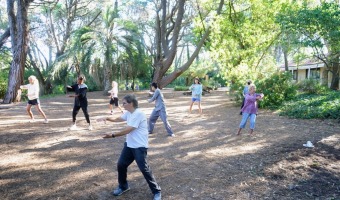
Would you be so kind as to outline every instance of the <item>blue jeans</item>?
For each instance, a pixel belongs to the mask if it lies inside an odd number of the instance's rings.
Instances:
[[[254,129],[255,128],[256,114],[244,113],[242,113],[242,118],[239,128],[245,128],[248,118],[250,118],[250,129]]]
[[[131,148],[127,147],[127,143],[125,142],[117,165],[118,175],[118,179],[119,187],[124,190],[128,188],[127,173],[127,169],[130,164],[135,160],[139,168],[147,182],[153,194],[160,192],[161,190],[160,186],[157,183],[148,164],[147,163],[147,148],[142,147],[138,148]]]
[[[151,114],[149,118],[148,130],[150,134],[151,133],[152,133],[156,122],[158,118],[159,116],[163,122],[164,125],[166,130],[167,130],[168,135],[172,135],[173,133],[171,126],[167,119],[167,114],[165,109],[164,108],[162,109],[157,111],[154,109]]]

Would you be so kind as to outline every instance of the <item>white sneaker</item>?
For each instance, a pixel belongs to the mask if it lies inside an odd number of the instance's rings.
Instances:
[[[110,114],[113,115],[113,111],[111,111]]]
[[[88,130],[93,130],[93,129],[92,125],[89,125],[88,128]]]
[[[74,124],[68,129],[71,130],[76,130],[77,128],[76,124]]]
[[[35,121],[34,117],[33,119],[32,119],[28,122],[33,123],[35,122]]]
[[[46,118],[44,121],[44,124],[48,124],[48,120]]]

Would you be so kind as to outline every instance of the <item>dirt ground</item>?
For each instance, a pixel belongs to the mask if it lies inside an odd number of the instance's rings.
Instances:
[[[204,96],[202,104],[204,114],[199,116],[196,104],[192,114],[188,115],[190,97],[168,89],[163,89],[170,121],[176,137],[168,137],[160,119],[157,122],[154,132],[149,139],[148,161],[155,176],[162,189],[163,200],[215,199],[219,200],[240,199],[315,199],[323,200],[340,199],[340,125],[337,121],[325,120],[301,120],[282,117],[273,111],[259,110],[254,137],[248,135],[249,122],[241,137],[235,135],[241,119],[239,110],[226,91],[218,90]],[[97,200],[118,199],[141,200],[152,199],[152,195],[144,178],[134,162],[129,168],[128,177],[131,190],[120,197],[114,197],[109,194],[117,184],[116,164],[126,137],[102,139],[103,134],[118,130],[124,127],[124,123],[116,123],[100,124],[95,122],[96,118],[108,115],[108,98],[102,95],[102,92],[90,92],[89,97],[89,109],[94,128],[91,132],[86,129],[86,122],[81,110],[78,115],[80,131],[69,131],[73,103],[73,99],[62,96],[41,99],[41,104],[49,119],[49,124],[45,124],[34,108],[36,122],[30,124],[25,110],[26,102],[10,106],[0,105],[0,199],[5,200]],[[138,96],[140,108],[149,116],[154,105],[147,103],[147,90],[134,93]],[[314,144],[315,148],[307,148],[302,145],[309,140]],[[121,99],[127,92],[120,92]],[[113,115],[119,117],[117,109]]]

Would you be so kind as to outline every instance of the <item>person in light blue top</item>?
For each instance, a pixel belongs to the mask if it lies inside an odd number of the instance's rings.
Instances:
[[[192,97],[190,106],[189,111],[191,114],[193,104],[196,102],[198,103],[199,113],[202,114],[201,104],[202,90],[203,92],[202,86],[199,80],[200,79],[196,77],[194,80],[194,84],[192,84],[189,88],[190,91],[192,91]]]
[[[156,122],[158,118],[159,116],[163,122],[164,125],[168,135],[172,137],[174,137],[175,136],[171,128],[171,126],[167,119],[167,116],[166,107],[164,103],[164,99],[163,95],[157,85],[157,83],[152,83],[151,85],[151,89],[155,92],[154,93],[151,99],[148,100],[149,103],[155,101],[155,107],[152,112],[149,118],[149,124],[148,128],[149,134],[152,134]]]

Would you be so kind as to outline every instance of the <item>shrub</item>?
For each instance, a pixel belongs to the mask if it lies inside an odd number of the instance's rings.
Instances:
[[[295,99],[284,103],[279,112],[279,114],[293,118],[312,119],[312,118],[325,119],[340,119],[340,92],[336,91],[329,91],[322,94],[302,94],[298,95]]]
[[[247,80],[236,79],[235,78],[233,82],[230,86],[230,91],[232,91],[232,95],[235,97],[235,101],[239,103],[241,105],[243,98],[243,91],[246,81]]]
[[[189,87],[187,86],[175,86],[174,89],[176,91],[188,91],[189,89]]]
[[[297,84],[297,85],[299,89],[300,90],[308,94],[320,94],[329,91],[329,89],[325,86],[321,85],[319,81],[314,79],[305,79]]]
[[[287,101],[292,99],[296,96],[297,92],[297,87],[291,81],[291,73],[283,72],[285,73],[279,72],[272,74],[269,78],[267,78],[259,81],[255,81],[255,85],[257,86],[257,91],[258,93],[262,93],[265,95],[264,99],[260,103],[260,107],[275,108],[276,108],[282,105],[284,101]]]
[[[0,99],[3,99],[5,95],[7,88],[7,82],[3,82],[1,83],[0,81]]]
[[[64,85],[58,85],[54,87],[53,88],[53,92],[51,93],[56,94],[65,94],[66,90]]]

